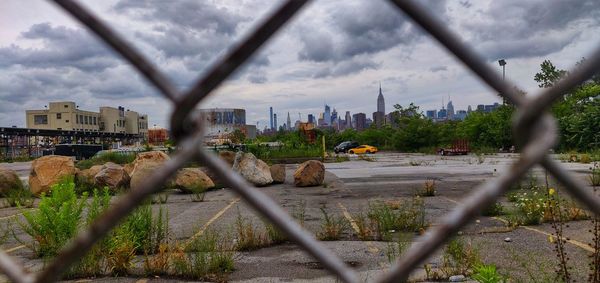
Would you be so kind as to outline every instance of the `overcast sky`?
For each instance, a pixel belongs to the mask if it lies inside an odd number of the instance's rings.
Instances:
[[[258,123],[261,130],[268,122],[270,105],[282,119],[290,112],[293,121],[310,113],[319,115],[325,102],[343,113],[366,112],[369,118],[375,110],[379,84],[381,82],[388,112],[398,103],[404,105],[414,102],[424,110],[439,108],[450,96],[456,110],[501,101],[493,92],[387,2],[374,0],[323,0],[310,3],[249,62],[207,100],[200,107],[246,108],[248,124]],[[49,2],[37,0],[0,0],[0,126],[25,126],[25,109],[42,109],[50,101],[74,101],[84,110],[98,111],[99,106],[121,106],[149,115],[151,125],[167,126],[171,107],[145,80],[133,72],[131,67],[100,42],[76,21]],[[530,94],[538,88],[533,78],[543,59],[549,59],[561,68],[568,69],[600,44],[600,1],[552,0],[490,0],[432,1],[425,4],[487,60],[489,65],[501,73],[497,59],[507,59],[506,76]],[[262,0],[203,1],[199,0],[149,1],[127,0],[93,1],[80,1],[109,24],[154,63],[182,90],[187,88],[233,44],[238,42],[281,1]]]

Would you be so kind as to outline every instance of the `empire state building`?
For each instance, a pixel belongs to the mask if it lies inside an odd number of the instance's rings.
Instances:
[[[378,98],[377,99],[377,112],[380,112],[385,114],[385,103],[381,88],[381,85],[380,85]]]

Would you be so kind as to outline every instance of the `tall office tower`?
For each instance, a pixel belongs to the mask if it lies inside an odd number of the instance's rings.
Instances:
[[[314,124],[315,122],[314,115],[312,114],[308,114],[308,123],[312,123]]]
[[[332,124],[336,121],[337,121],[339,117],[338,118],[338,114],[335,108],[334,108],[331,115],[331,120]]]
[[[385,103],[384,98],[382,92],[381,85],[380,83],[379,94],[377,100],[377,112],[380,112],[385,114]]]
[[[274,130],[276,131],[278,130],[277,121],[277,114],[275,113],[273,114]]]
[[[291,121],[290,114],[288,111],[287,118],[287,130],[291,130]]]
[[[270,107],[270,129],[273,130],[274,130],[273,117],[273,107]]]
[[[449,120],[453,120],[454,118],[454,108],[451,100],[450,99],[447,105],[447,119]]]
[[[325,110],[323,118],[324,120],[324,124],[325,124],[329,126],[331,125],[331,115],[330,110],[331,112],[330,106],[326,105],[325,106]]]
[[[350,111],[346,111],[345,117],[346,127],[347,128],[352,128],[352,121],[350,113]]]

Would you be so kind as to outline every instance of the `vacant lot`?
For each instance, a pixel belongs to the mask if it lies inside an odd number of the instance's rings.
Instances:
[[[372,280],[389,267],[400,243],[420,240],[418,236],[429,227],[434,226],[480,184],[504,172],[511,162],[518,158],[517,154],[476,155],[447,157],[414,154],[380,153],[365,159],[351,157],[351,161],[339,163],[327,163],[325,184],[319,187],[297,188],[293,186],[292,175],[296,165],[287,165],[287,183],[260,188],[300,221],[313,235],[324,236],[323,227],[335,228],[338,221],[342,231],[324,244],[359,272],[365,281]],[[533,278],[554,278],[554,270],[558,262],[553,251],[554,245],[549,235],[554,231],[550,224],[508,227],[509,216],[500,215],[496,217],[479,217],[458,235],[468,250],[475,250],[483,263],[496,265],[500,272],[516,280],[529,281]],[[192,238],[200,237],[209,231],[217,233],[224,239],[239,244],[237,228],[240,221],[253,227],[255,234],[265,233],[265,222],[230,190],[225,188],[207,193],[203,202],[193,202],[190,196],[173,191],[162,206],[168,210],[168,223],[171,241],[185,242]],[[292,243],[285,242],[277,244],[267,244],[257,249],[235,252],[235,270],[226,277],[231,281],[279,282],[300,279],[323,281],[334,281],[321,266]],[[385,231],[386,235],[365,234],[362,224],[377,205],[383,205],[396,212],[400,207],[414,204],[416,194],[422,194],[416,200],[421,201],[424,214],[424,228],[412,225],[404,231]],[[38,270],[44,263],[25,245],[30,241],[15,222],[24,220],[18,208],[2,208],[0,212],[0,227],[6,231],[15,231],[8,234],[2,248],[25,263],[28,269]],[[564,233],[569,240],[566,245],[574,278],[583,281],[587,278],[588,267],[587,257],[591,249],[588,245],[594,236],[587,232],[592,225],[590,220],[570,221]],[[139,257],[139,263],[132,273],[139,276],[123,278],[97,278],[92,280],[114,281],[165,280],[171,279],[145,276]],[[563,163],[569,170],[583,180],[588,177],[590,164]],[[435,269],[444,268],[443,252],[439,251],[422,266]],[[412,278],[417,281],[425,280],[429,274],[422,268],[415,271]],[[505,196],[500,200],[506,211],[514,206]],[[544,173],[540,168],[533,171],[542,185]],[[6,167],[26,168],[27,164],[19,163]],[[430,197],[423,191],[427,185],[433,192]],[[323,225],[326,213],[331,223]],[[551,179],[550,187],[559,188]],[[25,178],[28,171],[19,170]],[[153,207],[156,212],[159,205],[154,203]],[[15,241],[15,236],[23,241]]]

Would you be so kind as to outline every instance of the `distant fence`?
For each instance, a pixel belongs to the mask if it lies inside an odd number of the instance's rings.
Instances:
[[[26,272],[22,265],[0,250],[0,269],[14,282],[46,282],[58,280],[65,271],[80,258],[148,196],[161,190],[163,183],[175,174],[177,170],[190,161],[198,161],[208,166],[225,184],[243,197],[250,205],[287,234],[296,243],[321,262],[323,266],[344,282],[360,282],[357,274],[338,257],[304,230],[274,201],[252,186],[220,159],[200,146],[203,140],[202,123],[190,117],[191,111],[258,50],[277,31],[297,13],[309,0],[288,0],[276,9],[274,13],[236,47],[231,49],[225,57],[206,72],[189,91],[178,93],[171,81],[106,25],[75,2],[67,0],[54,0],[62,7],[94,32],[130,63],[175,106],[171,118],[171,130],[180,147],[177,153],[148,179],[139,190],[132,190],[117,200],[109,211],[99,218],[86,230],[81,233],[50,262],[37,274]],[[514,131],[522,152],[519,159],[502,175],[481,185],[460,205],[412,245],[387,273],[378,278],[377,282],[399,282],[406,281],[411,271],[427,258],[446,241],[479,214],[521,178],[533,165],[540,164],[569,190],[571,194],[595,213],[600,215],[600,199],[565,171],[560,164],[551,159],[547,154],[557,141],[557,130],[556,121],[547,111],[553,102],[560,98],[567,92],[590,78],[600,67],[600,49],[596,50],[587,60],[552,88],[546,89],[538,96],[524,97],[518,94],[513,86],[503,81],[470,46],[466,45],[439,20],[413,0],[389,0],[458,58],[483,81],[518,108],[514,124]]]

